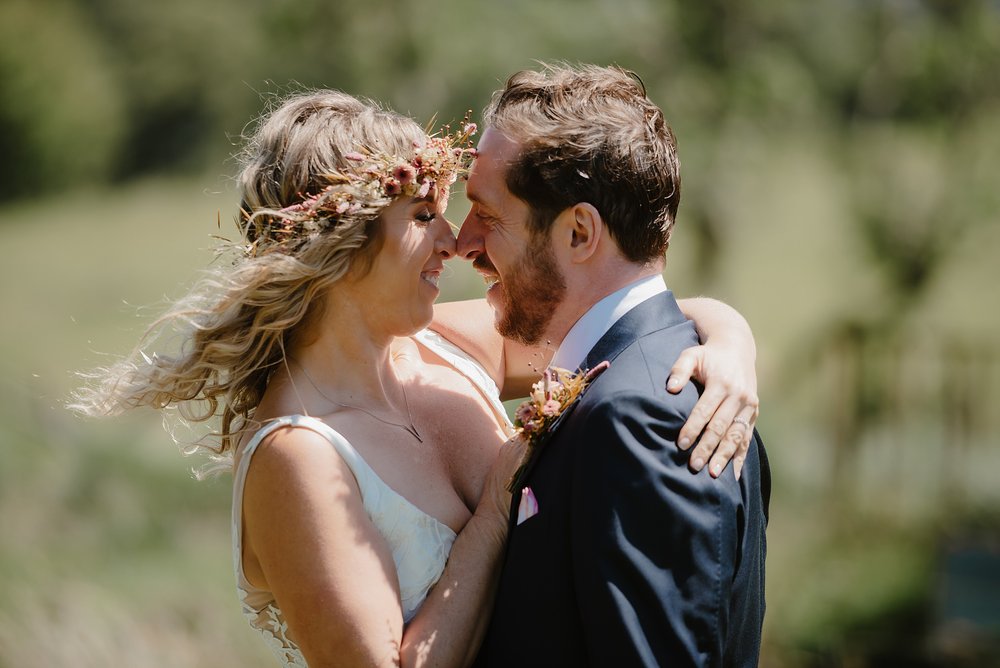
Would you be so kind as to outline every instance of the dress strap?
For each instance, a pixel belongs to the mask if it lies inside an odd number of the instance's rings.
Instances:
[[[246,477],[252,457],[261,442],[274,431],[286,427],[299,427],[311,429],[327,439],[334,447],[348,465],[359,487],[365,489],[367,480],[376,475],[375,473],[345,437],[321,420],[305,415],[288,415],[271,420],[255,433],[251,440],[239,455],[234,472],[232,510],[231,513],[234,568],[243,585],[248,586],[242,571],[242,503]]]
[[[436,332],[428,329],[424,329],[414,334],[412,338],[436,354],[471,381],[492,408],[499,423],[505,427],[510,435],[513,428],[503,404],[500,400],[498,387],[493,379],[486,370],[477,360],[462,349]]]

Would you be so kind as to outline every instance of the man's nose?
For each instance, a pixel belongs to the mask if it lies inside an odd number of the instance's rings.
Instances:
[[[468,260],[472,260],[485,251],[483,237],[483,227],[471,210],[463,222],[457,238],[457,255],[462,258]]]

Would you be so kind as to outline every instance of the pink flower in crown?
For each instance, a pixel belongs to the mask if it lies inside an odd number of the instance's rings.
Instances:
[[[402,187],[399,181],[396,178],[390,177],[383,180],[383,187],[387,196],[392,197],[398,196],[402,191]]]
[[[394,178],[399,182],[401,186],[405,186],[413,182],[416,176],[416,170],[412,165],[406,164],[400,164],[392,172]]]
[[[284,245],[288,240],[322,231],[335,224],[339,219],[366,211],[374,212],[387,204],[386,200],[404,195],[426,197],[438,189],[445,190],[459,178],[465,178],[474,154],[469,136],[475,129],[467,114],[462,126],[464,133],[450,133],[450,126],[445,126],[445,136],[432,136],[423,141],[412,141],[414,152],[410,156],[390,155],[361,149],[343,153],[344,161],[357,163],[354,168],[325,175],[328,185],[320,193],[311,195],[299,193],[300,203],[281,209],[279,218],[288,218],[285,222],[270,222],[264,215],[269,211],[245,212],[247,219],[263,230],[260,240],[245,246],[244,251],[247,256],[254,257]]]

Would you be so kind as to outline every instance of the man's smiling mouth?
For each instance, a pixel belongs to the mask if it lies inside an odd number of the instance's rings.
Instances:
[[[488,289],[500,282],[500,277],[495,267],[485,254],[481,254],[474,259],[473,264],[473,268],[478,271],[483,278]]]

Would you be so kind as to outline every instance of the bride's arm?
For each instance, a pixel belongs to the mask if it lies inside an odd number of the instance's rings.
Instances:
[[[244,493],[244,567],[247,578],[256,586],[272,591],[294,638],[311,668],[336,665],[408,666],[457,666],[469,663],[481,641],[489,615],[506,532],[509,498],[502,486],[520,457],[520,445],[504,446],[477,510],[455,541],[443,575],[413,620],[404,630],[396,570],[389,547],[365,513],[359,487],[348,466],[322,436],[305,429],[278,430],[261,443],[251,462]]]
[[[719,301],[707,298],[678,299],[679,305],[686,316],[695,322],[702,345],[685,350],[672,368],[668,390],[677,392],[692,378],[706,388],[678,437],[684,449],[697,441],[690,458],[692,469],[699,470],[707,464],[712,475],[717,477],[731,459],[739,476],[759,409],[755,366],[756,350],[752,332],[745,319],[734,309]],[[495,379],[504,399],[526,396],[554,353],[553,347],[544,344],[534,347],[503,339],[494,329],[492,308],[483,299],[437,304],[431,327],[477,359]]]
[[[710,474],[717,478],[731,459],[738,480],[759,412],[755,363],[756,347],[750,326],[739,312],[722,302],[708,298],[692,298],[677,301],[683,312],[696,326],[702,345],[686,349],[674,364],[667,382],[668,391],[679,392],[691,378],[703,383],[704,390],[678,436],[678,445],[684,449],[697,442],[690,458],[692,468],[699,470],[708,462]],[[737,418],[747,422],[737,422]]]
[[[468,666],[475,659],[489,623],[503,559],[509,520],[510,494],[504,487],[524,455],[524,442],[515,437],[503,446],[487,480],[476,512],[459,534],[452,548],[445,571],[406,630],[402,646],[402,666]]]

